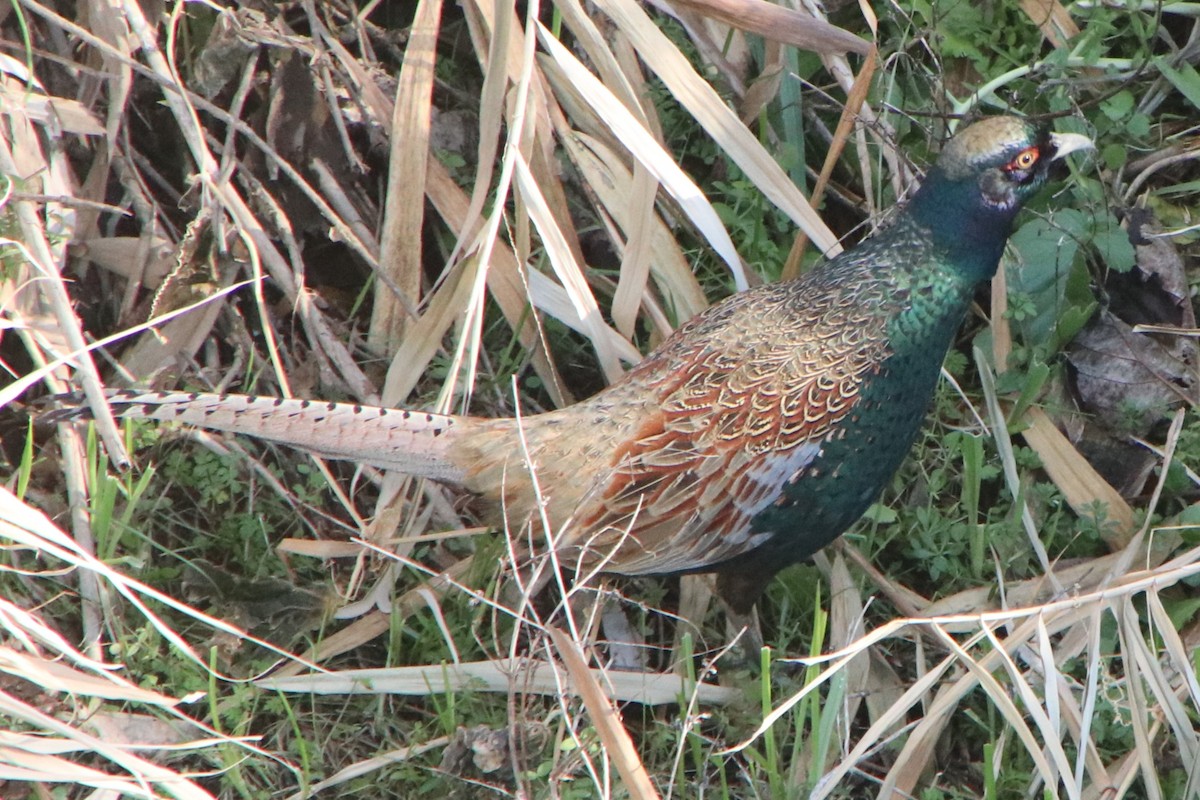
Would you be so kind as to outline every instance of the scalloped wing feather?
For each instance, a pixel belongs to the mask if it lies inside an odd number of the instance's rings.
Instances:
[[[745,345],[713,349],[713,342],[688,331],[686,347],[666,347],[650,361],[671,360],[670,380],[658,384],[654,403],[640,417],[640,426],[614,451],[610,468],[595,489],[580,497],[569,541],[584,552],[583,562],[605,561],[607,570],[631,575],[701,570],[755,549],[772,533],[752,530],[753,517],[778,499],[781,489],[820,456],[822,444],[853,412],[863,387],[888,356],[886,323],[862,305],[847,307],[833,303],[786,319],[790,325],[773,336],[730,336]],[[755,319],[769,331],[775,315],[760,296]],[[645,364],[629,376],[636,387],[640,372],[662,376],[662,364]],[[776,293],[775,298],[781,311],[787,302]]]

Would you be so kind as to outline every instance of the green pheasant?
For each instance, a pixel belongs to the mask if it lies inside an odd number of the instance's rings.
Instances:
[[[363,462],[453,484],[485,500],[498,525],[504,518],[511,527],[549,524],[561,563],[585,576],[597,572],[631,575],[716,572],[720,594],[735,612],[747,613],[777,571],[809,556],[845,531],[872,503],[911,447],[938,379],[940,366],[978,285],[993,277],[1018,209],[1046,181],[1051,162],[1092,143],[1080,134],[1054,134],[1018,118],[998,117],[972,124],[948,143],[922,185],[888,229],[797,279],[740,292],[688,322],[619,382],[575,406],[517,420],[468,417],[310,401],[183,393],[115,392],[110,399],[118,416],[171,420],[268,439],[329,457]]]

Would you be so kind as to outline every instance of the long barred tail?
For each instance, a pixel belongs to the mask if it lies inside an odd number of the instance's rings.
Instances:
[[[339,403],[250,396],[179,392],[150,392],[120,389],[107,395],[115,416],[122,418],[140,418],[184,423],[207,429],[236,433],[289,445],[321,456],[354,461],[451,483],[461,483],[465,471],[450,460],[451,445],[463,427],[470,427],[473,419],[414,411]],[[91,417],[79,394],[58,397],[58,407],[43,416],[43,421],[53,423]]]

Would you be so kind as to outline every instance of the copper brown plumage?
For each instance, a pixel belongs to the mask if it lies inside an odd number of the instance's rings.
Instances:
[[[710,571],[718,573],[721,593],[734,610],[747,611],[776,571],[810,555],[850,526],[876,497],[911,446],[937,379],[939,367],[978,284],[992,276],[1019,206],[1044,182],[1050,161],[1089,144],[1081,135],[1053,135],[1017,118],[999,117],[974,124],[949,143],[919,191],[885,231],[794,281],[760,287],[737,294],[690,321],[613,386],[574,406],[522,419],[487,419],[315,402],[181,393],[115,392],[110,398],[117,415],[171,420],[270,439],[314,452],[437,479],[482,497],[511,527],[547,523],[558,538],[559,560],[584,570],[636,575]]]

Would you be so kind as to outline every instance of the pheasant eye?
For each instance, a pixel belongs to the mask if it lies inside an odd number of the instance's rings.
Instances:
[[[1030,147],[1020,152],[1008,165],[1008,170],[1029,170],[1036,164],[1039,158],[1039,153],[1036,147]]]

